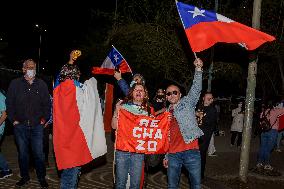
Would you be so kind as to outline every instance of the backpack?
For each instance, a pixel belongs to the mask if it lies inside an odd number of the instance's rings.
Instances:
[[[272,110],[269,110],[265,115],[265,110],[263,113],[260,119],[260,126],[259,124],[260,128],[260,131],[263,132],[267,132],[271,130],[273,126],[276,122],[276,120],[272,126],[270,122],[270,121],[267,117],[267,116],[270,112]]]

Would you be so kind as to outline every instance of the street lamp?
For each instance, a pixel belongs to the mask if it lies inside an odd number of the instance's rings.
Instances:
[[[42,33],[45,32],[47,32],[46,28],[45,30],[44,27],[41,25],[37,24],[34,26],[38,29],[39,33],[39,41],[38,56],[37,72],[39,73],[40,72],[40,68],[41,54],[42,37]]]

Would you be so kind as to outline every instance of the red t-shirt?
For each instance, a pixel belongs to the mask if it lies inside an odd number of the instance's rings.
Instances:
[[[178,123],[175,117],[173,116],[171,121],[170,124],[170,142],[169,153],[173,153],[182,152],[188,150],[195,149],[199,149],[198,143],[198,139],[196,139],[191,142],[187,144],[184,141],[180,131]]]

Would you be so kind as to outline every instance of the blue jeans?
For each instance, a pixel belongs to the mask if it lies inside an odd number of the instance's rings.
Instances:
[[[9,170],[9,167],[7,162],[3,155],[2,155],[0,151],[0,171],[3,171],[1,170],[5,171]],[[2,135],[0,135],[0,142],[2,138]]]
[[[261,137],[260,148],[258,154],[258,163],[267,164],[269,164],[271,151],[272,151],[275,146],[278,133],[278,131],[274,129],[271,129],[271,130],[267,132],[263,132],[261,133]]]
[[[77,188],[78,180],[80,172],[81,167],[73,167],[75,168],[64,169],[61,174],[61,178],[60,189],[75,189]]]
[[[186,151],[175,153],[170,153],[168,156],[168,168],[167,172],[168,180],[168,189],[175,189],[179,188],[179,184],[182,166],[183,164],[189,173],[189,177],[191,184],[191,189],[200,189],[201,187],[201,159],[199,150],[188,150]]]
[[[45,179],[46,171],[44,162],[43,143],[43,125],[29,126],[22,124],[18,124],[14,126],[14,134],[16,142],[18,149],[18,158],[20,170],[20,174],[22,178],[27,180],[30,179],[29,174],[29,146],[31,145],[32,152],[33,158],[35,162],[35,167],[37,175],[39,181],[41,181]]]
[[[140,187],[140,183],[143,166],[144,156],[144,154],[130,153],[131,152],[116,151],[115,154],[116,173],[115,176],[115,188],[118,189],[125,189],[126,187],[127,180],[128,176],[128,172],[130,175],[130,188],[133,189],[139,189]]]
[[[277,142],[277,148],[280,149],[280,143],[283,136],[284,138],[284,130],[283,130],[278,133]]]

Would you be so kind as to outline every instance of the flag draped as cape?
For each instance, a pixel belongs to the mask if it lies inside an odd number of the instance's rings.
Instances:
[[[91,161],[96,158],[105,154],[107,150],[102,114],[101,106],[97,89],[97,82],[95,78],[91,78],[84,83],[83,85],[73,80],[67,80],[61,83],[54,89],[53,98],[54,98],[53,105],[53,135],[54,149],[56,158],[56,162],[59,170],[83,165]]]

